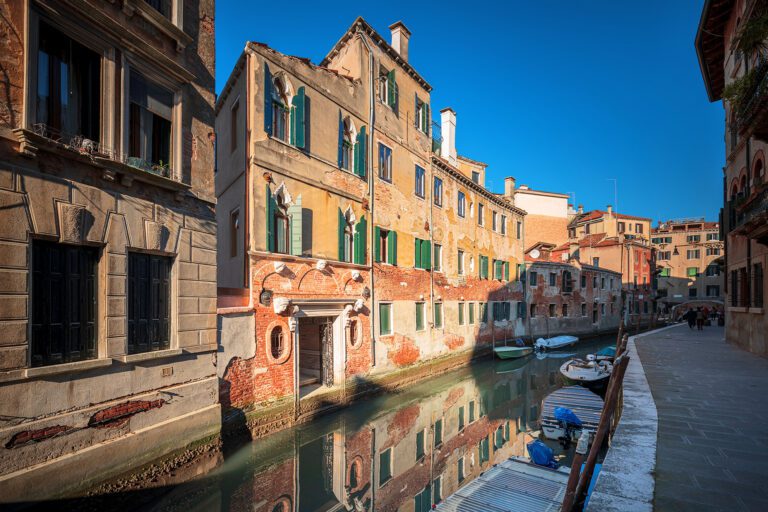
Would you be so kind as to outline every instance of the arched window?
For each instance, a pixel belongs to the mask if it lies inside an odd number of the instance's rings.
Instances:
[[[730,200],[732,201],[736,199],[738,195],[739,190],[738,187],[738,183],[736,179],[733,180],[731,189]]]
[[[341,160],[341,168],[348,171],[351,171],[353,167],[354,142],[355,138],[354,129],[351,119],[348,117],[344,119],[342,128],[343,130],[342,137]]]
[[[746,196],[747,188],[747,178],[746,174],[742,174],[741,179],[740,177],[739,191],[740,195],[744,196],[745,194]]]
[[[343,261],[352,262],[354,257],[354,231],[353,226],[354,218],[352,212],[348,209],[344,216],[344,256]]]
[[[359,469],[360,471],[359,465],[360,465],[358,461],[354,461],[350,466],[349,475],[349,487],[352,489],[356,489],[359,484]]]
[[[275,251],[279,253],[288,254],[290,247],[290,222],[284,198],[282,194],[277,194],[275,198],[276,200],[276,208],[274,217]]]
[[[755,164],[753,174],[753,184],[755,185],[762,184],[764,180],[764,165],[762,159],[758,159]]]
[[[284,80],[280,77],[275,77],[272,91],[272,120],[273,124],[272,129],[272,135],[276,138],[288,142],[289,126],[289,107],[290,103],[289,98],[288,88]]]
[[[280,359],[283,354],[285,347],[283,329],[282,327],[278,325],[272,331],[270,337],[270,348],[273,359]]]

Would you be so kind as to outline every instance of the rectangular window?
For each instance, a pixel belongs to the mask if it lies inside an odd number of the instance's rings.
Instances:
[[[419,461],[425,454],[425,430],[423,429],[418,431],[416,435],[416,461]]]
[[[568,315],[568,305],[567,303],[563,303],[562,305],[562,309],[561,316],[563,317],[567,317]]]
[[[715,277],[720,275],[720,267],[717,265],[708,265],[706,269],[706,276],[709,277]]]
[[[556,286],[556,282],[557,274],[555,273],[549,273],[549,286],[553,286],[552,287]]]
[[[549,308],[548,313],[551,318],[556,316],[556,305],[554,304],[549,304]]]
[[[716,285],[710,285],[706,286],[706,293],[707,297],[719,297],[720,295],[720,287]]]
[[[439,478],[434,479],[432,487],[433,491],[433,504],[435,505],[439,504],[442,500],[442,476],[437,477]]]
[[[437,177],[434,177],[433,184],[433,201],[435,206],[442,207],[443,203],[443,183],[441,179]]]
[[[172,0],[144,0],[146,3],[158,12],[165,18],[170,19],[172,12]]]
[[[170,273],[172,260],[168,257],[131,252],[128,259],[128,353],[130,354],[169,349],[170,345],[170,324],[169,320],[170,304]]]
[[[238,117],[239,111],[239,100],[234,102],[231,108],[230,115],[231,126],[230,133],[230,151],[233,152],[237,149],[238,141],[238,135],[239,121]]]
[[[600,305],[600,312],[601,316],[604,316],[606,311],[605,310],[605,305],[606,304],[602,303]]]
[[[379,310],[380,335],[388,335],[392,334],[392,303],[379,303]]]
[[[433,249],[433,260],[432,264],[435,271],[442,272],[442,246],[438,244],[434,244]]]
[[[80,136],[91,141],[100,142],[101,87],[101,56],[85,47],[42,21],[39,26],[37,68],[36,123],[45,125],[45,136],[68,143],[72,137]]]
[[[98,251],[94,248],[61,244],[53,242],[34,240],[32,247],[32,292],[35,300],[31,302],[31,362],[33,367],[58,364],[96,358],[96,296]]]
[[[464,275],[464,251],[460,250],[458,250],[457,263],[457,271],[458,275]]]
[[[471,325],[475,324],[475,304],[473,303],[469,303],[468,306],[468,323]]]
[[[415,195],[423,199],[425,196],[425,170],[416,164],[415,169]]]
[[[698,271],[698,267],[688,267],[686,273],[687,276],[690,277],[697,277],[699,273]]]
[[[689,289],[689,297],[697,297],[697,289],[694,287],[690,288]]]
[[[764,303],[764,289],[763,266],[761,263],[753,264],[752,281],[752,290],[753,294],[752,301],[752,307],[758,308],[762,308]]]
[[[523,225],[521,221],[517,221],[516,226],[516,237],[518,240],[522,238],[522,225]]]
[[[581,315],[582,317],[586,317],[587,316],[586,303],[582,303],[581,306]]]
[[[478,458],[480,465],[490,460],[490,442],[488,436],[487,436],[481,440],[478,446]]]
[[[598,285],[598,281],[597,276],[593,276],[593,289],[596,290]]]
[[[434,447],[437,447],[441,445],[443,441],[443,422],[441,418],[435,422],[434,427]]]
[[[442,328],[443,324],[442,303],[434,303],[433,307],[434,309],[434,328]]]
[[[687,249],[686,255],[687,259],[699,259],[700,257],[700,250],[698,249],[693,250],[689,249],[688,251]]]
[[[458,412],[458,430],[460,431],[464,429],[465,425],[465,408],[464,406],[460,406]]]
[[[587,278],[586,274],[582,273],[580,277],[580,284],[581,288],[586,288],[587,284]]]
[[[636,226],[636,233],[641,234],[643,233],[643,225],[639,223],[637,223]]]
[[[469,409],[469,422],[470,424],[475,421],[475,401],[473,400],[471,401],[470,401],[468,405]]]
[[[390,230],[382,229],[378,226],[376,226],[374,232],[374,239],[375,243],[374,250],[374,258],[375,262],[382,262],[397,266],[397,232]]]
[[[425,302],[416,302],[415,318],[416,328],[417,331],[421,331],[425,329],[425,321],[424,323],[425,315]]]
[[[423,133],[428,134],[430,121],[429,105],[427,104],[416,96],[415,99],[415,125],[417,129]]]
[[[460,483],[464,481],[466,477],[465,470],[465,460],[463,456],[458,459],[457,464],[457,468],[458,482]]]
[[[618,233],[624,233],[626,229],[625,223],[620,221],[619,223],[618,221]]]
[[[494,441],[494,449],[497,450],[503,447],[504,443],[504,437],[503,426],[501,425],[495,430]]]
[[[492,229],[494,232],[498,231],[498,218],[497,220],[498,215],[496,211],[492,211]]]
[[[719,256],[721,251],[720,250],[719,248],[707,248],[706,251],[706,255],[709,256]]]
[[[706,240],[709,241],[717,241],[720,239],[719,234],[720,233],[708,233],[706,236]]]
[[[699,235],[688,235],[686,238],[687,243],[696,243],[700,242],[701,236]]]
[[[603,289],[605,289],[605,286],[606,282],[605,277],[601,277],[601,284],[600,288]]]
[[[381,143],[379,143],[379,177],[384,180],[391,183],[392,181],[392,150],[388,147]]]
[[[392,448],[389,448],[380,453],[379,468],[379,484],[380,486],[384,484],[389,481],[392,477]]]
[[[520,320],[525,318],[525,310],[526,312],[525,303],[523,302],[518,302],[517,305],[517,316]]]
[[[414,268],[425,269],[429,270],[432,266],[432,255],[431,253],[432,249],[429,240],[424,240],[416,238],[414,240]]]
[[[239,244],[238,242],[239,238],[239,209],[231,212],[230,217],[229,233],[230,241],[230,257],[237,257]]]
[[[592,261],[593,266],[598,267],[599,267],[599,257],[594,257],[593,256]]]
[[[480,319],[481,323],[487,323],[487,303],[479,303],[479,307]]]
[[[477,184],[480,184],[480,173],[475,171],[472,171],[472,181]]]
[[[130,106],[128,115],[129,127],[129,164],[166,177],[170,177],[170,173],[172,145],[172,114],[175,94],[150,82],[135,70],[131,69],[129,91]]]
[[[500,230],[502,235],[506,235],[506,227],[507,219],[506,215],[501,215]]]
[[[669,267],[664,267],[660,269],[659,277],[670,277],[671,275],[671,268]]]
[[[466,197],[464,192],[459,191],[457,201],[457,210],[459,217],[465,218],[466,213]]]
[[[381,102],[388,106],[398,115],[398,88],[395,77],[395,70],[388,70],[384,67],[380,67],[379,74],[379,93],[378,95]]]
[[[531,303],[530,306],[530,318],[532,318],[536,317],[537,311],[536,305],[535,303]]]
[[[532,272],[529,272],[530,283],[531,287],[536,287],[537,285],[537,281],[538,273],[534,271],[530,271]]]
[[[462,302],[458,303],[458,321],[459,325],[464,325],[465,321],[464,316],[464,304],[465,303]]]

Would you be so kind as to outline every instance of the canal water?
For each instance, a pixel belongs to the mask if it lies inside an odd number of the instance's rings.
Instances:
[[[525,444],[538,437],[538,423],[543,398],[563,384],[558,368],[566,358],[585,355],[615,344],[615,335],[580,343],[571,349],[509,361],[487,360],[422,382],[395,393],[378,396],[306,424],[228,450],[217,468],[184,483],[134,494],[106,497],[111,509],[166,511],[275,512],[375,511],[425,511],[492,466],[512,456],[527,456]],[[569,465],[569,457],[556,442],[547,442],[564,465]]]

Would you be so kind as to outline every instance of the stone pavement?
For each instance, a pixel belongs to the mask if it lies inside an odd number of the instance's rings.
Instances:
[[[724,328],[706,326],[704,331],[691,331],[686,324],[637,338],[636,345],[657,408],[658,418],[658,441],[656,457],[654,508],[658,511],[693,511],[735,510],[768,511],[768,361],[724,342]]]

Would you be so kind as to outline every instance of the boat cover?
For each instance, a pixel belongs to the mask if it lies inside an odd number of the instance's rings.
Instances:
[[[540,440],[535,440],[527,444],[527,450],[532,461],[537,465],[553,468],[557,468],[557,464],[555,461],[552,449],[550,448]]]
[[[555,407],[554,411],[554,415],[555,419],[561,422],[572,425],[580,427],[582,426],[582,422],[573,411],[567,408],[563,407]]]
[[[601,356],[615,357],[616,355],[616,348],[614,347],[606,347],[597,352],[596,355]]]

